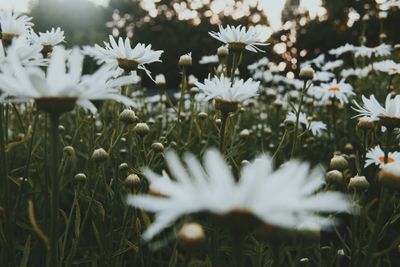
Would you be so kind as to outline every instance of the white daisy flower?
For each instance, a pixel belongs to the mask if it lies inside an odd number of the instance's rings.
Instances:
[[[330,72],[324,71],[318,71],[314,73],[313,81],[328,82],[335,78],[335,76],[336,75]]]
[[[392,60],[385,60],[383,61],[374,63],[373,66],[376,70],[387,73],[387,74],[392,75],[400,74],[400,64],[395,62]]]
[[[318,214],[320,212],[341,212],[350,210],[350,204],[343,194],[335,192],[322,192],[314,195],[315,191],[324,183],[324,176],[321,170],[314,169],[311,173],[308,164],[295,161],[288,162],[273,172],[273,163],[270,157],[262,156],[245,166],[241,172],[239,182],[236,182],[229,167],[224,160],[222,155],[215,150],[207,150],[204,156],[204,169],[196,158],[190,154],[186,154],[184,158],[185,168],[175,153],[169,151],[166,155],[166,159],[170,172],[175,179],[171,179],[165,171],[160,176],[147,169],[144,173],[151,183],[151,190],[158,193],[164,197],[148,195],[133,195],[128,197],[127,204],[155,213],[155,220],[143,234],[143,238],[149,240],[166,228],[174,221],[187,214],[202,212],[208,212],[223,218],[230,215],[240,215],[236,218],[243,218],[242,214],[256,219],[265,224],[291,229],[296,228],[301,224],[307,222],[315,223],[322,228],[333,224],[333,220]]]
[[[313,59],[303,62],[300,66],[301,68],[310,67],[311,65],[315,65],[318,68],[322,67],[324,65],[325,61],[325,56],[326,55],[322,54]]]
[[[145,64],[148,64],[156,62],[161,62],[160,57],[164,51],[160,50],[155,51],[151,49],[151,45],[146,45],[139,43],[132,49],[129,38],[126,38],[125,41],[120,37],[118,40],[118,45],[111,34],[109,37],[110,43],[104,42],[105,48],[101,47],[96,44],[95,47],[84,47],[84,53],[90,56],[95,58],[100,64],[104,63],[113,67],[116,68],[120,67],[126,71],[133,71],[137,69],[141,69],[145,71],[148,76],[152,79],[150,75],[150,71],[146,69]]]
[[[345,53],[350,52],[354,52],[356,47],[353,45],[346,43],[346,44],[337,48],[329,50],[329,54],[334,55],[337,57],[338,57],[344,54]]]
[[[328,83],[322,84],[318,87],[313,87],[310,93],[314,95],[314,96],[322,101],[325,101],[334,98],[338,100],[341,104],[346,103],[348,102],[348,98],[353,95],[355,95],[355,94],[351,85],[346,83],[342,79],[338,84],[336,80],[335,79],[332,83]]]
[[[376,47],[365,47],[367,46],[356,47],[355,52],[355,56],[358,57],[366,57],[371,58],[372,56],[379,57],[387,56],[391,54],[391,46],[383,43],[383,44],[380,45]]]
[[[34,99],[36,100],[45,99],[49,100],[54,99],[61,100],[66,99],[75,100],[84,107],[94,110],[93,106],[88,104],[88,100],[102,100],[111,99],[116,100],[130,106],[134,106],[134,102],[130,99],[119,94],[115,87],[130,83],[130,78],[124,77],[117,79],[112,79],[113,73],[104,69],[101,69],[91,76],[81,76],[82,72],[83,56],[78,48],[73,49],[70,55],[63,47],[56,47],[50,60],[48,69],[46,74],[41,68],[35,67],[24,68],[15,50],[9,51],[7,64],[0,65],[0,89],[10,98],[9,101],[20,101]]]
[[[385,101],[385,107],[382,107],[380,103],[376,99],[374,95],[371,95],[369,99],[363,95],[362,97],[363,107],[355,101],[352,102],[357,106],[352,108],[359,113],[359,114],[354,117],[367,117],[375,121],[381,119],[385,119],[400,120],[400,94],[394,97],[390,94],[388,94]]]
[[[4,39],[4,35],[8,35],[12,37],[27,34],[33,25],[32,21],[31,23],[32,18],[24,15],[21,15],[10,10],[0,10],[0,26],[2,33]]]
[[[219,26],[219,32],[208,32],[212,37],[224,43],[229,45],[229,49],[246,49],[253,52],[264,52],[256,46],[264,46],[268,44],[261,42],[261,36],[259,32],[255,28],[251,28],[247,30],[246,27],[240,25],[236,27],[228,25],[226,28]]]
[[[55,46],[65,41],[64,31],[62,31],[60,27],[59,27],[55,29],[53,28],[49,31],[44,32],[46,33],[40,32],[37,34],[33,31],[31,31],[30,36],[31,41],[36,44],[39,44],[45,46]]]
[[[322,71],[331,71],[340,67],[344,64],[344,61],[340,59],[339,60],[331,61],[324,63],[322,67],[321,68]]]
[[[357,68],[355,69],[351,68],[347,69],[343,69],[340,74],[342,78],[346,79],[347,78],[352,76],[356,76],[358,78],[364,78],[368,76],[372,69],[372,66],[370,65],[363,68]]]
[[[303,126],[313,134],[313,135],[318,137],[322,135],[325,130],[327,129],[327,125],[324,123],[320,121],[309,121],[306,114],[302,112],[300,112],[299,119],[299,128],[303,127]],[[286,117],[286,120],[290,120],[291,121],[296,122],[296,114],[293,112],[289,112]]]
[[[251,79],[244,81],[243,79],[237,80],[232,84],[229,78],[223,76],[219,77],[215,77],[211,79],[209,78],[204,80],[204,83],[196,82],[195,84],[199,89],[204,101],[207,101],[211,99],[218,99],[226,101],[235,102],[242,102],[256,95],[259,88],[259,82],[256,82]]]
[[[219,63],[219,60],[218,55],[212,55],[208,56],[203,56],[199,62],[199,64],[215,64]]]
[[[43,58],[41,52],[43,47],[39,44],[31,44],[25,35],[20,37],[14,38],[11,44],[7,49],[8,53],[11,53],[17,55],[23,66],[47,66],[47,60]],[[7,62],[7,58],[1,42],[0,43],[0,62],[4,64]]]
[[[384,160],[384,152],[379,145],[378,145],[369,150],[366,155],[366,159],[364,167],[367,167],[374,164],[375,165],[379,166],[380,168],[384,166],[385,165]],[[391,163],[395,162],[399,163],[400,161],[400,153],[396,151],[397,152],[389,152],[388,157],[387,163]]]
[[[259,60],[248,66],[248,70],[253,71],[257,70],[258,68],[268,66],[268,65],[270,62],[268,58],[267,57],[263,57],[263,58]]]

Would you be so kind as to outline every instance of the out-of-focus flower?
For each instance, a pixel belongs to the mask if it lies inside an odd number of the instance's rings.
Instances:
[[[344,195],[334,192],[313,193],[324,183],[324,176],[322,171],[315,170],[311,172],[308,164],[292,161],[286,163],[277,170],[273,172],[273,163],[270,157],[262,156],[244,166],[240,176],[239,182],[236,182],[229,167],[224,160],[221,154],[215,150],[208,150],[204,157],[204,169],[193,155],[187,154],[184,159],[186,169],[174,152],[167,152],[166,159],[170,172],[174,178],[173,181],[165,171],[161,176],[145,169],[145,176],[150,180],[152,191],[160,193],[157,195],[135,195],[129,196],[127,202],[134,207],[141,208],[155,213],[155,221],[142,236],[149,240],[166,228],[173,222],[186,214],[201,212],[208,212],[223,218],[236,215],[237,219],[251,217],[263,223],[283,228],[293,229],[306,222],[311,222],[321,227],[331,226],[334,222],[330,219],[317,214],[319,212],[327,212],[350,211],[350,204]]]
[[[376,70],[387,73],[387,74],[392,75],[400,74],[400,64],[395,62],[392,60],[384,60],[386,61],[377,62],[373,65]]]
[[[34,33],[32,30],[29,36],[31,40],[34,44],[39,44],[43,46],[55,46],[65,41],[64,31],[63,31],[58,27],[57,29],[53,28],[49,31],[44,32],[39,32],[39,34]]]
[[[331,83],[329,83],[321,84],[321,86],[312,88],[312,93],[314,96],[322,101],[326,101],[332,98],[338,99],[341,104],[349,102],[348,101],[348,97],[354,95],[353,89],[351,85],[344,82],[344,80],[340,81],[339,83],[335,80]]]
[[[219,58],[218,55],[212,55],[208,56],[203,56],[199,62],[199,64],[217,64],[219,62]]]
[[[359,68],[353,69],[354,68],[347,69],[343,69],[341,72],[341,77],[345,79],[349,77],[354,76],[357,78],[364,78],[368,76],[372,69],[372,66],[367,66],[363,68]]]
[[[372,56],[379,57],[386,56],[390,55],[391,51],[391,46],[383,43],[383,44],[380,45],[376,47],[365,47],[367,46],[356,47],[355,52],[355,56],[358,57],[366,57],[371,58]]]
[[[22,66],[46,66],[48,61],[42,57],[41,51],[43,47],[39,44],[31,44],[25,35],[20,37],[14,38],[11,44],[8,48],[8,52],[17,56],[21,62]],[[5,53],[3,47],[2,43],[0,41],[0,61],[3,65],[7,62],[7,58]]]
[[[354,52],[355,50],[355,46],[347,43],[346,44],[337,48],[329,50],[329,54],[337,56],[337,57],[343,55],[345,53],[350,52]]]
[[[3,37],[3,38],[8,35],[8,36],[13,37],[27,34],[33,25],[32,21],[31,23],[32,18],[24,15],[21,15],[10,10],[0,10],[0,25]]]

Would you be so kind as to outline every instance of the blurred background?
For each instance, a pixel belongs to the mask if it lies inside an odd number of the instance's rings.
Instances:
[[[299,63],[346,43],[359,45],[360,36],[367,35],[367,46],[375,46],[384,41],[393,45],[400,42],[398,30],[400,23],[400,1],[396,0],[235,0],[188,0],[184,1],[166,0],[0,0],[0,8],[9,8],[26,13],[33,17],[36,31],[45,31],[53,27],[60,27],[66,32],[67,46],[101,44],[108,39],[108,35],[130,37],[134,43],[141,42],[152,45],[154,49],[161,49],[165,51],[162,57],[163,62],[149,66],[153,74],[163,73],[167,76],[168,87],[175,89],[179,82],[179,73],[177,66],[179,56],[185,53],[192,52],[194,64],[191,70],[201,81],[209,72],[208,66],[197,63],[202,56],[215,54],[220,43],[208,35],[209,30],[217,30],[218,25],[242,25],[256,27],[267,41],[271,43],[265,54],[246,53],[245,61],[242,66],[266,56],[277,63],[278,68],[289,77],[294,77],[298,70]],[[246,68],[242,67],[242,76],[246,76]],[[144,80],[145,84],[151,87],[152,83]]]

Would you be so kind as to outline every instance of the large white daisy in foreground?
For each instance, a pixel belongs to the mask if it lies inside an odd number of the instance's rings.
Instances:
[[[161,176],[147,169],[144,173],[151,183],[151,189],[160,193],[163,197],[152,195],[133,195],[128,197],[127,204],[155,213],[155,222],[143,233],[143,238],[149,240],[166,228],[173,222],[186,214],[201,212],[207,212],[222,217],[236,213],[249,215],[266,224],[284,228],[295,228],[304,223],[312,223],[322,227],[331,225],[334,221],[316,213],[321,212],[338,212],[350,210],[350,204],[344,195],[336,192],[314,193],[324,183],[324,176],[322,171],[315,170],[311,172],[308,164],[292,161],[285,164],[273,172],[273,163],[270,157],[262,156],[245,166],[242,171],[238,182],[236,182],[229,167],[220,153],[215,150],[208,150],[204,156],[204,168],[192,154],[186,154],[184,158],[185,168],[175,153],[169,151],[166,155],[166,159],[170,172],[174,178],[173,181],[165,171]]]
[[[230,49],[237,50],[241,50],[246,49],[253,52],[264,52],[256,46],[264,46],[269,44],[261,42],[261,36],[259,32],[255,28],[251,28],[247,30],[246,27],[240,25],[236,27],[228,25],[226,28],[219,26],[219,32],[208,32],[212,37],[228,45]]]
[[[10,50],[7,59],[7,64],[0,65],[0,90],[4,91],[3,100],[6,96],[8,101],[28,101],[33,99],[38,103],[43,101],[48,102],[56,108],[55,102],[62,103],[69,101],[73,103],[76,102],[86,108],[94,110],[94,106],[90,105],[89,100],[102,100],[111,99],[116,100],[130,106],[135,104],[132,100],[119,94],[115,87],[119,85],[129,84],[130,80],[124,77],[117,79],[113,79],[114,72],[101,70],[90,79],[82,75],[83,56],[78,48],[73,49],[70,54],[62,47],[56,47],[51,58],[47,69],[47,73],[42,69],[38,67],[23,67],[21,60],[15,50]]]
[[[365,167],[367,167],[374,164],[375,165],[379,166],[380,168],[384,166],[385,165],[384,160],[384,152],[379,145],[378,145],[369,150],[366,155]],[[395,162],[400,163],[400,153],[396,151],[394,152],[389,152],[388,157],[387,164]]]
[[[110,43],[104,42],[105,48],[95,45],[95,47],[85,47],[84,50],[86,54],[95,58],[100,64],[105,63],[116,68],[119,67],[123,69],[128,72],[133,71],[137,69],[141,69],[145,71],[147,75],[151,78],[150,73],[144,65],[156,62],[161,62],[160,57],[164,51],[160,50],[154,51],[151,46],[139,43],[134,47],[132,48],[129,38],[126,38],[125,41],[120,37],[118,40],[118,44],[110,34],[109,39]]]

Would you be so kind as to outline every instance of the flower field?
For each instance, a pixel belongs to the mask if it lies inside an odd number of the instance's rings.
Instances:
[[[180,80],[179,88],[169,90],[165,74],[152,71],[154,65],[164,65],[163,57],[168,51],[156,49],[149,43],[134,42],[128,37],[109,36],[103,43],[67,48],[68,40],[62,28],[50,24],[47,32],[37,32],[31,17],[8,10],[0,10],[1,39],[0,48],[0,266],[150,266],[186,267],[343,266],[400,266],[400,156],[399,152],[400,124],[400,45],[382,39],[374,47],[367,44],[366,36],[360,36],[360,43],[345,43],[308,59],[296,58],[297,70],[284,72],[266,51],[271,44],[263,40],[256,28],[242,25],[220,25],[201,37],[220,46],[213,55],[202,55],[198,62],[189,51],[176,59],[176,74]],[[192,70],[197,65],[209,66],[207,77],[199,78]],[[156,88],[149,91],[142,83],[145,78]],[[257,60],[249,64],[247,59],[257,55]],[[92,62],[96,68],[87,68],[87,62]]]

